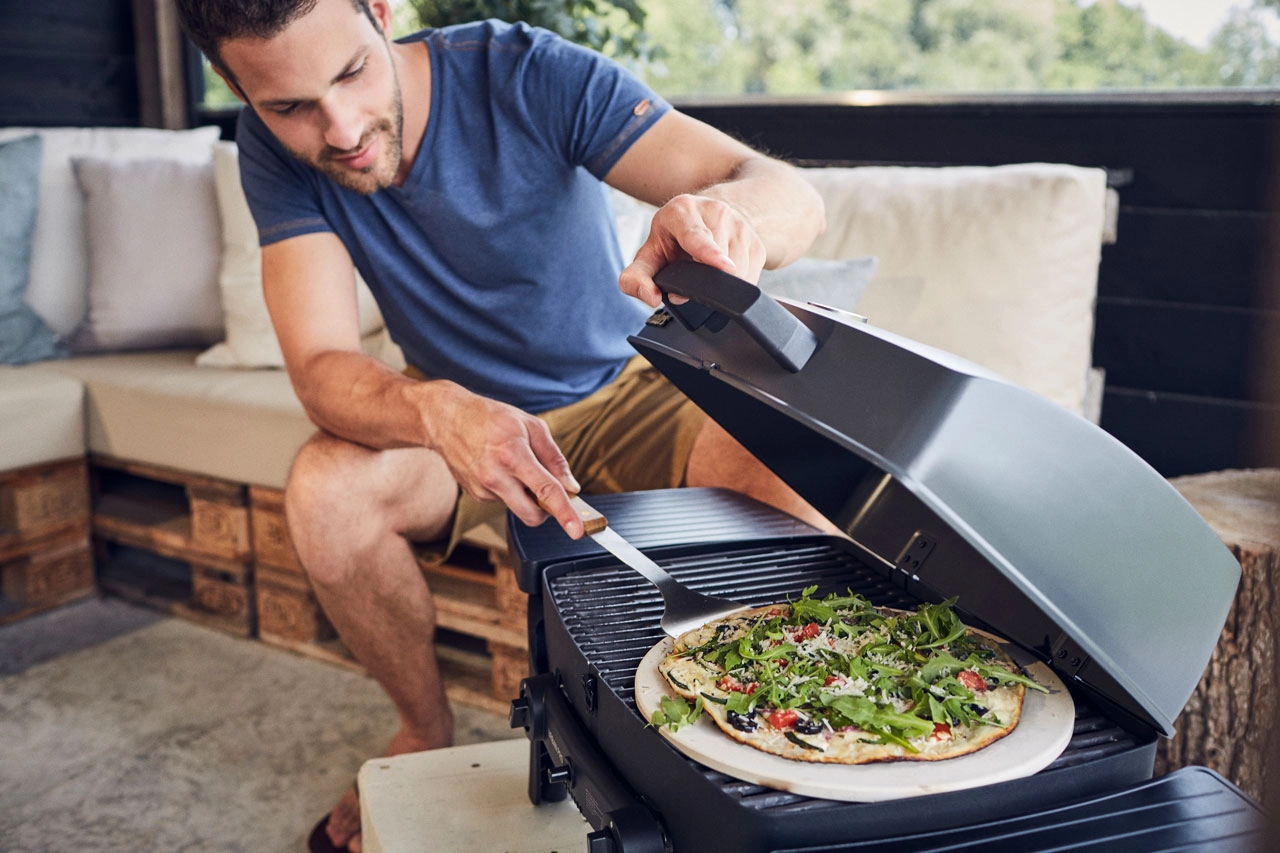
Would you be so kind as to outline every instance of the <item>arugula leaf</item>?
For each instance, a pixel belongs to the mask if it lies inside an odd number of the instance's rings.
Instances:
[[[806,598],[802,598],[792,603],[792,610],[793,620],[798,624],[808,622],[815,622],[826,624],[835,618],[835,611],[829,604]]]
[[[743,637],[739,644],[738,652],[743,659],[757,661],[782,658],[796,650],[796,646],[791,643],[783,643],[777,646],[764,649],[757,653],[753,649],[748,637]]]
[[[704,707],[703,697],[698,697],[692,709],[684,699],[679,697],[663,696],[660,701],[659,708],[651,716],[649,726],[658,727],[667,726],[670,731],[675,732],[685,725],[695,722],[702,714]]]
[[[921,737],[932,733],[934,725],[932,721],[925,720],[912,714],[897,712],[888,707],[879,707],[872,701],[863,697],[822,693],[819,697],[821,703],[826,707],[834,709],[860,727],[882,734],[887,731],[907,737]]]
[[[983,678],[995,678],[999,684],[1016,683],[1043,693],[1048,693],[1049,689],[1026,676],[1011,672],[1004,667],[997,664],[987,664],[975,662],[974,667]]]
[[[935,698],[932,694],[928,694],[928,704],[930,711],[930,718],[935,723],[950,723],[950,718],[944,705]]]
[[[935,652],[928,660],[921,669],[920,676],[925,682],[934,683],[940,678],[951,675],[969,667],[967,663],[946,652]]]
[[[740,692],[730,692],[725,703],[727,709],[739,714],[747,714],[752,707],[755,701],[754,694],[750,695]]]

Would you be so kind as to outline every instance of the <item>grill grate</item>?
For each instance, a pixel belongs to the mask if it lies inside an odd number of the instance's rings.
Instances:
[[[920,603],[859,561],[856,555],[825,544],[808,542],[716,551],[711,554],[655,559],[670,574],[697,591],[728,598],[750,606],[764,606],[797,597],[804,588],[817,585],[817,596],[853,590],[880,606],[913,608]],[[603,566],[566,573],[548,579],[549,598],[571,637],[611,691],[621,698],[640,723],[644,723],[634,701],[634,674],[642,658],[664,636],[659,625],[663,602],[656,589],[632,570],[617,562]],[[1077,765],[1134,748],[1137,739],[1076,696],[1076,721],[1072,739],[1062,755],[1041,773]],[[842,805],[838,802],[807,797],[748,783],[702,767],[704,778],[749,808],[768,810],[817,810]]]

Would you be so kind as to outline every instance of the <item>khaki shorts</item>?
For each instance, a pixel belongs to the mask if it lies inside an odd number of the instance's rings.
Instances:
[[[633,357],[615,380],[584,399],[564,407],[540,413],[585,494],[670,488],[683,485],[685,470],[695,439],[707,416],[642,357]],[[415,545],[418,556],[429,562],[444,561],[464,537],[492,545],[506,540],[506,506],[499,502],[482,503],[461,491],[449,540]],[[411,367],[405,373],[415,378],[424,378],[422,373]]]

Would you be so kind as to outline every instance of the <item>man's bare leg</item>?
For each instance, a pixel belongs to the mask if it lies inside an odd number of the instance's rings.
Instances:
[[[813,508],[715,422],[708,418],[696,437],[686,469],[686,484],[691,487],[712,486],[728,488],[780,509],[826,532],[838,534],[837,528]]]
[[[424,449],[375,451],[320,433],[303,448],[294,463],[285,497],[286,513],[293,540],[318,600],[347,647],[388,694],[400,714],[400,728],[387,747],[387,756],[449,745],[452,739],[452,716],[440,677],[434,647],[434,602],[408,540],[434,541],[448,535],[458,488],[440,457]],[[329,834],[334,845],[359,851],[360,811],[355,790],[346,793],[330,815]]]

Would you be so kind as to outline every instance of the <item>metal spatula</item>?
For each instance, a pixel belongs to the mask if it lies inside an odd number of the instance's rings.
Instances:
[[[625,564],[647,579],[659,590],[665,605],[661,625],[665,633],[673,637],[702,626],[713,619],[746,609],[745,605],[726,599],[697,593],[682,584],[608,526],[607,518],[579,496],[573,496],[571,502],[584,524],[584,532]]]

